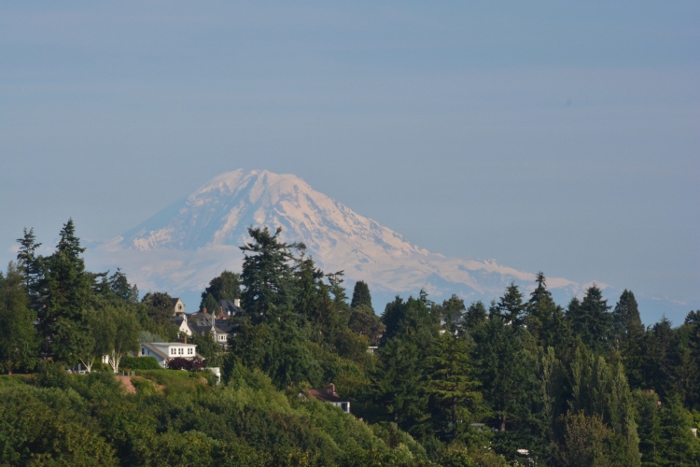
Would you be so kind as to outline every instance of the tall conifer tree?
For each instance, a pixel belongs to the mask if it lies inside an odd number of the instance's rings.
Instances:
[[[74,224],[71,218],[61,230],[59,241],[54,254],[40,261],[43,275],[40,285],[40,308],[39,312],[40,324],[39,328],[44,338],[45,349],[57,359],[69,364],[76,364],[80,355],[89,343],[87,339],[87,321],[85,315],[89,303],[91,291],[91,279],[85,271],[84,261],[81,256],[85,249],[80,244],[80,240],[76,237]]]

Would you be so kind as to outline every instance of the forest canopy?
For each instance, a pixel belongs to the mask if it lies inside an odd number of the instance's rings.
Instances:
[[[358,280],[351,293],[345,288],[343,271],[323,272],[302,245],[282,242],[279,229],[250,228],[240,275],[225,270],[202,291],[200,309],[215,314],[221,301],[240,299],[240,308],[226,319],[231,331],[225,347],[206,334],[191,336],[204,363],[182,367],[192,371],[159,370],[156,362],[134,357],[142,342],[173,341],[183,337],[173,319],[172,298],[165,290],[141,296],[123,272],[87,272],[74,224],[70,219],[63,227],[53,254],[41,257],[33,230],[24,229],[17,258],[0,277],[0,368],[5,375],[0,377],[0,464],[153,465],[513,465],[700,465],[700,442],[693,432],[700,425],[700,311],[690,311],[682,325],[675,327],[666,319],[645,328],[633,291],[625,290],[615,304],[608,302],[595,284],[565,305],[555,303],[541,272],[531,292],[510,284],[496,301],[467,303],[456,295],[437,303],[422,290],[407,299],[398,297],[376,310],[368,284]],[[352,408],[351,414],[305,396],[305,390],[324,388],[331,383]],[[210,372],[198,370],[199,366],[220,367],[224,378],[218,386]],[[129,386],[115,376],[129,370]],[[80,367],[87,374],[70,374]]]

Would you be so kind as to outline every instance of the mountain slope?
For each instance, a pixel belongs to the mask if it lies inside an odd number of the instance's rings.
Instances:
[[[494,261],[480,261],[451,258],[419,248],[400,235],[319,192],[294,175],[281,175],[263,171],[236,170],[216,177],[194,192],[102,248],[102,253],[119,263],[142,290],[163,289],[182,294],[202,290],[209,280],[225,269],[239,271],[242,257],[238,247],[248,241],[247,227],[254,226],[282,227],[282,238],[288,242],[304,242],[308,252],[325,272],[343,270],[350,281],[365,280],[374,292],[382,294],[417,293],[422,287],[435,299],[454,293],[470,300],[495,298],[512,281],[527,288],[531,287],[536,275],[499,265]],[[580,292],[583,286],[565,279],[548,278],[549,289],[559,290],[569,296]]]

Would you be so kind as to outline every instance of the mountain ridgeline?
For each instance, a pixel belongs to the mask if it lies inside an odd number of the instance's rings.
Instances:
[[[143,290],[168,290],[186,297],[198,293],[211,277],[224,270],[239,271],[242,257],[238,247],[248,241],[248,227],[282,228],[281,239],[289,243],[302,242],[318,265],[327,271],[345,270],[346,280],[367,282],[378,297],[390,298],[397,294],[407,295],[423,288],[434,298],[447,298],[455,293],[465,299],[491,301],[512,281],[529,291],[534,288],[537,275],[501,265],[492,260],[484,261],[453,258],[430,252],[413,244],[401,235],[368,218],[359,215],[346,206],[315,190],[298,177],[261,171],[236,170],[216,177],[185,198],[175,203],[140,225],[101,247],[98,253],[100,266],[113,268],[120,265]],[[587,285],[560,278],[549,278],[548,283],[555,296],[564,300],[583,293]],[[606,284],[598,284],[599,288],[606,290]]]

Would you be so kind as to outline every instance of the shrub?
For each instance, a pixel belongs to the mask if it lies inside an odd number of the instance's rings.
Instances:
[[[131,370],[158,370],[162,369],[155,357],[124,357],[121,361],[121,368]]]
[[[167,368],[173,370],[179,370],[194,371],[206,368],[206,364],[203,359],[199,357],[195,357],[191,359],[182,358],[181,356],[176,358],[170,359],[167,363]]]

